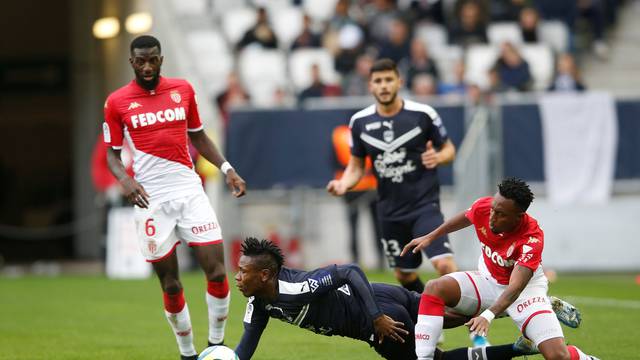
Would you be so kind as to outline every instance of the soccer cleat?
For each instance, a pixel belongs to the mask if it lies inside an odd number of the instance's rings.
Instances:
[[[473,333],[471,333],[472,347],[475,348],[480,348],[490,346],[490,344],[486,337]]]
[[[600,359],[594,356],[589,355],[589,359],[592,360],[600,360]]]
[[[581,314],[579,310],[573,305],[559,298],[553,296],[549,296],[553,311],[554,311],[559,321],[565,325],[571,328],[578,328],[581,323]]]
[[[224,340],[218,343],[213,343],[209,341],[208,342],[208,347],[215,346],[224,346],[225,344],[224,345]]]
[[[198,356],[197,354],[195,355],[188,356],[182,355],[181,356],[181,360],[197,360]]]
[[[513,346],[513,350],[518,351],[523,353],[523,355],[534,355],[539,353],[539,352],[535,345],[532,341],[528,339],[523,336],[521,336],[514,342]]]

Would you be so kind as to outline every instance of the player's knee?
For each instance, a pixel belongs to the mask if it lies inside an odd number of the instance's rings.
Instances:
[[[444,293],[445,293],[444,285],[440,278],[436,279],[433,279],[428,281],[425,286],[424,293],[425,294],[441,297],[442,298]]]
[[[216,263],[211,266],[209,271],[206,272],[206,276],[208,281],[213,282],[222,282],[226,276],[226,273],[224,263]]]
[[[571,356],[566,346],[555,346],[551,348],[540,349],[544,358],[547,360],[570,360]]]
[[[182,286],[179,280],[175,279],[170,279],[164,278],[166,279],[162,279],[162,288],[165,293],[172,295],[178,294],[182,289]]]
[[[447,257],[433,262],[434,267],[439,274],[439,275],[443,275],[455,272],[457,271],[457,266],[455,262],[452,258]]]

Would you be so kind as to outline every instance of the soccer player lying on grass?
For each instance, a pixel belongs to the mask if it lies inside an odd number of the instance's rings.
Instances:
[[[416,359],[414,325],[417,319],[420,294],[394,285],[376,283],[370,284],[361,269],[356,265],[331,265],[307,272],[283,267],[284,260],[280,249],[270,241],[248,238],[242,245],[243,254],[239,261],[239,270],[235,277],[239,291],[249,298],[244,319],[244,333],[236,351],[241,360],[249,360],[255,352],[261,335],[271,317],[326,336],[339,335],[367,342],[385,359]],[[443,352],[437,350],[437,358],[444,360],[485,360],[506,359],[536,352],[535,348],[523,338],[513,344],[475,349],[464,348]],[[452,314],[445,319],[445,327],[458,327],[470,319]],[[565,303],[566,307],[576,311],[571,305]]]

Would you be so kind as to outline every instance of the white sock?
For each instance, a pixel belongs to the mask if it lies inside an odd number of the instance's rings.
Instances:
[[[183,309],[178,313],[171,313],[165,310],[165,315],[176,337],[180,352],[182,355],[189,356],[197,354],[193,342],[193,333],[187,304],[185,304]]]
[[[437,343],[443,328],[443,316],[423,315],[419,314],[415,328],[415,344],[417,359],[420,360],[431,360],[433,359]]]
[[[208,309],[209,325],[209,342],[216,344],[222,342],[224,339],[224,332],[228,314],[230,299],[230,292],[223,298],[219,298],[206,293],[206,301]]]

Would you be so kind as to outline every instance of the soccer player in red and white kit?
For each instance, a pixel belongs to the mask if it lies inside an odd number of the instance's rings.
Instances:
[[[194,171],[188,148],[188,138],[203,157],[218,167],[226,176],[226,182],[235,197],[245,195],[245,182],[224,158],[204,132],[198,111],[193,87],[186,80],[162,77],[160,71],[163,60],[160,42],[152,36],[140,36],[133,40],[130,47],[130,62],[135,74],[135,80],[115,91],[109,96],[104,106],[105,122],[103,126],[104,143],[108,146],[107,156],[110,169],[123,187],[126,197],[135,207],[135,219],[140,248],[146,260],[150,262],[161,283],[166,317],[176,337],[182,359],[197,359],[197,353],[194,346],[190,317],[179,278],[177,257],[175,250],[181,239],[193,248],[198,262],[205,272],[207,284],[206,301],[208,307],[210,344],[222,343],[230,299],[224,263],[223,243],[220,225],[204,191],[199,177]],[[134,154],[134,178],[127,174],[119,156],[125,138]]]
[[[532,340],[546,360],[592,360],[597,358],[585,354],[576,347],[566,345],[561,327],[547,296],[548,282],[541,265],[544,235],[536,220],[525,213],[533,199],[533,195],[526,183],[519,179],[507,178],[498,185],[498,192],[492,197],[480,198],[467,210],[453,217],[428,234],[412,240],[403,250],[403,254],[412,250],[418,251],[428,245],[432,240],[444,235],[473,225],[482,249],[478,264],[478,271],[454,272],[428,282],[421,297],[417,322],[415,326],[416,352],[418,360],[433,359],[437,340],[442,331],[445,306],[451,308],[453,312],[474,317],[466,325],[474,332],[486,336],[491,321],[497,316],[508,314],[519,328],[523,335]]]

